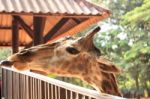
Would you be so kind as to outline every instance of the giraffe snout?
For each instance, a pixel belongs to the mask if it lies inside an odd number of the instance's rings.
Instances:
[[[15,63],[7,60],[4,60],[0,62],[0,66],[8,66],[9,67],[13,65]]]

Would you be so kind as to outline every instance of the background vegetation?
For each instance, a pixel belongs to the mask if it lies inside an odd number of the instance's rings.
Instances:
[[[10,48],[6,48],[2,47],[4,48],[0,48],[0,61],[6,59],[10,54],[11,56],[11,49]]]
[[[124,71],[122,74],[120,74],[118,78],[119,82],[119,86],[126,97],[130,97],[134,96],[139,98],[140,96],[144,97],[148,97],[148,94],[150,97],[150,13],[150,0],[91,0],[92,2],[97,4],[97,5],[101,4],[105,4],[109,9],[111,9],[112,14],[110,18],[102,22],[99,22],[98,25],[102,27],[102,31],[96,34],[94,40],[95,46],[101,50],[103,55],[104,56],[111,60],[116,64],[121,67]],[[91,88],[89,85],[85,84],[80,80],[79,79],[67,78],[59,78],[57,79],[62,79],[65,81],[77,84],[82,86]],[[2,48],[0,50],[0,60],[6,58],[11,53],[10,49],[6,49]],[[83,35],[85,33],[81,33],[79,36]]]
[[[150,0],[98,0],[92,0],[93,2],[98,3],[103,3],[109,7],[110,10],[111,8],[112,13],[111,17],[104,22],[99,24],[105,27],[102,28],[108,28],[106,29],[108,30],[97,33],[94,40],[95,44],[103,53],[105,55],[124,70],[124,71],[119,78],[119,83],[120,87],[124,93],[124,94],[129,93],[137,97],[141,95],[145,96],[146,98],[150,92],[150,13]]]

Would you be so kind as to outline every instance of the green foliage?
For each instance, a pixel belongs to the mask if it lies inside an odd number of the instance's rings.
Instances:
[[[125,60],[129,61],[137,58],[137,57],[141,58],[140,57],[143,59],[140,59],[144,61],[143,57],[144,58],[147,58],[145,60],[149,58],[144,56],[146,54],[150,54],[150,47],[144,44],[146,42],[138,42],[134,44],[129,51],[126,52],[124,56]]]
[[[134,40],[134,36],[129,35],[128,34],[126,38],[122,39],[118,37],[119,34],[123,32],[123,34],[127,34],[125,31],[127,30],[119,31],[119,29],[115,29],[117,30],[111,30],[107,32],[99,32],[95,37],[95,41],[94,39],[95,44],[107,58],[111,59],[114,63],[121,67],[124,71],[124,73],[119,76],[119,85],[123,92],[128,92],[132,90],[137,91],[141,93],[144,93],[143,89],[145,92],[149,92],[146,90],[149,90],[150,86],[146,83],[148,82],[149,84],[150,80],[150,47],[148,44],[147,36],[142,36],[139,34],[135,34],[141,36],[136,36],[136,37]],[[130,45],[129,41],[133,41],[133,44]],[[138,85],[135,84],[138,82]],[[143,38],[145,39],[141,39],[141,37]]]
[[[0,48],[0,60],[4,60],[5,59],[10,55],[11,55],[11,49],[9,48]]]
[[[104,23],[109,24],[117,26],[117,28],[113,29],[113,28],[107,31],[103,32],[99,32],[95,37],[94,43],[101,51],[106,57],[110,59],[124,70],[124,73],[120,75],[118,79],[119,81],[119,85],[122,90],[124,93],[131,92],[137,92],[147,96],[148,93],[150,93],[150,64],[150,13],[150,1],[148,0],[116,0],[113,2],[107,0],[103,2],[107,5],[108,5],[112,12],[112,14],[108,22],[106,21]]]
[[[150,21],[150,14],[149,16],[150,10],[150,1],[148,0],[144,0],[143,4],[141,5],[143,6],[137,7],[133,10],[125,14],[127,15],[123,16],[124,20],[124,23],[129,24],[129,23],[136,24],[139,22],[143,22],[141,21],[146,22]]]
[[[122,23],[120,24],[126,25],[131,28],[135,30],[139,30],[137,31],[143,30],[145,33],[145,35],[147,31],[147,35],[150,35],[150,14],[149,16],[150,10],[150,1],[148,0],[144,0],[141,6],[135,7],[132,11],[128,12],[122,17],[123,19]]]

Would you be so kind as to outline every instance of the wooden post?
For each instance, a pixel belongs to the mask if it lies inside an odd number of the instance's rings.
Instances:
[[[18,21],[14,18],[13,17],[12,24],[12,53],[17,53],[19,50],[19,26]]]
[[[46,18],[44,17],[34,17],[33,20],[34,34],[34,35],[33,39],[34,37],[33,41],[33,45],[36,45],[44,43],[43,42],[43,33],[45,25],[45,22]]]

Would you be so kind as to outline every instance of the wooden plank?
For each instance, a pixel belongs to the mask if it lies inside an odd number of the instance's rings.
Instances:
[[[33,20],[34,34],[33,44],[36,45],[42,44],[43,42],[43,33],[45,25],[45,22],[46,18],[44,17],[34,17]]]
[[[33,37],[33,35],[34,31],[30,28],[31,27],[27,25],[22,18],[18,16],[14,16],[14,18],[18,21],[20,25],[26,32],[32,39]]]
[[[17,53],[19,50],[19,26],[18,21],[14,18],[13,17],[12,24],[12,51],[13,53]]]
[[[44,43],[45,43],[50,39],[51,39],[56,32],[60,29],[61,29],[61,28],[64,24],[68,22],[69,18],[63,18],[50,30],[49,31],[45,36],[44,39]]]

